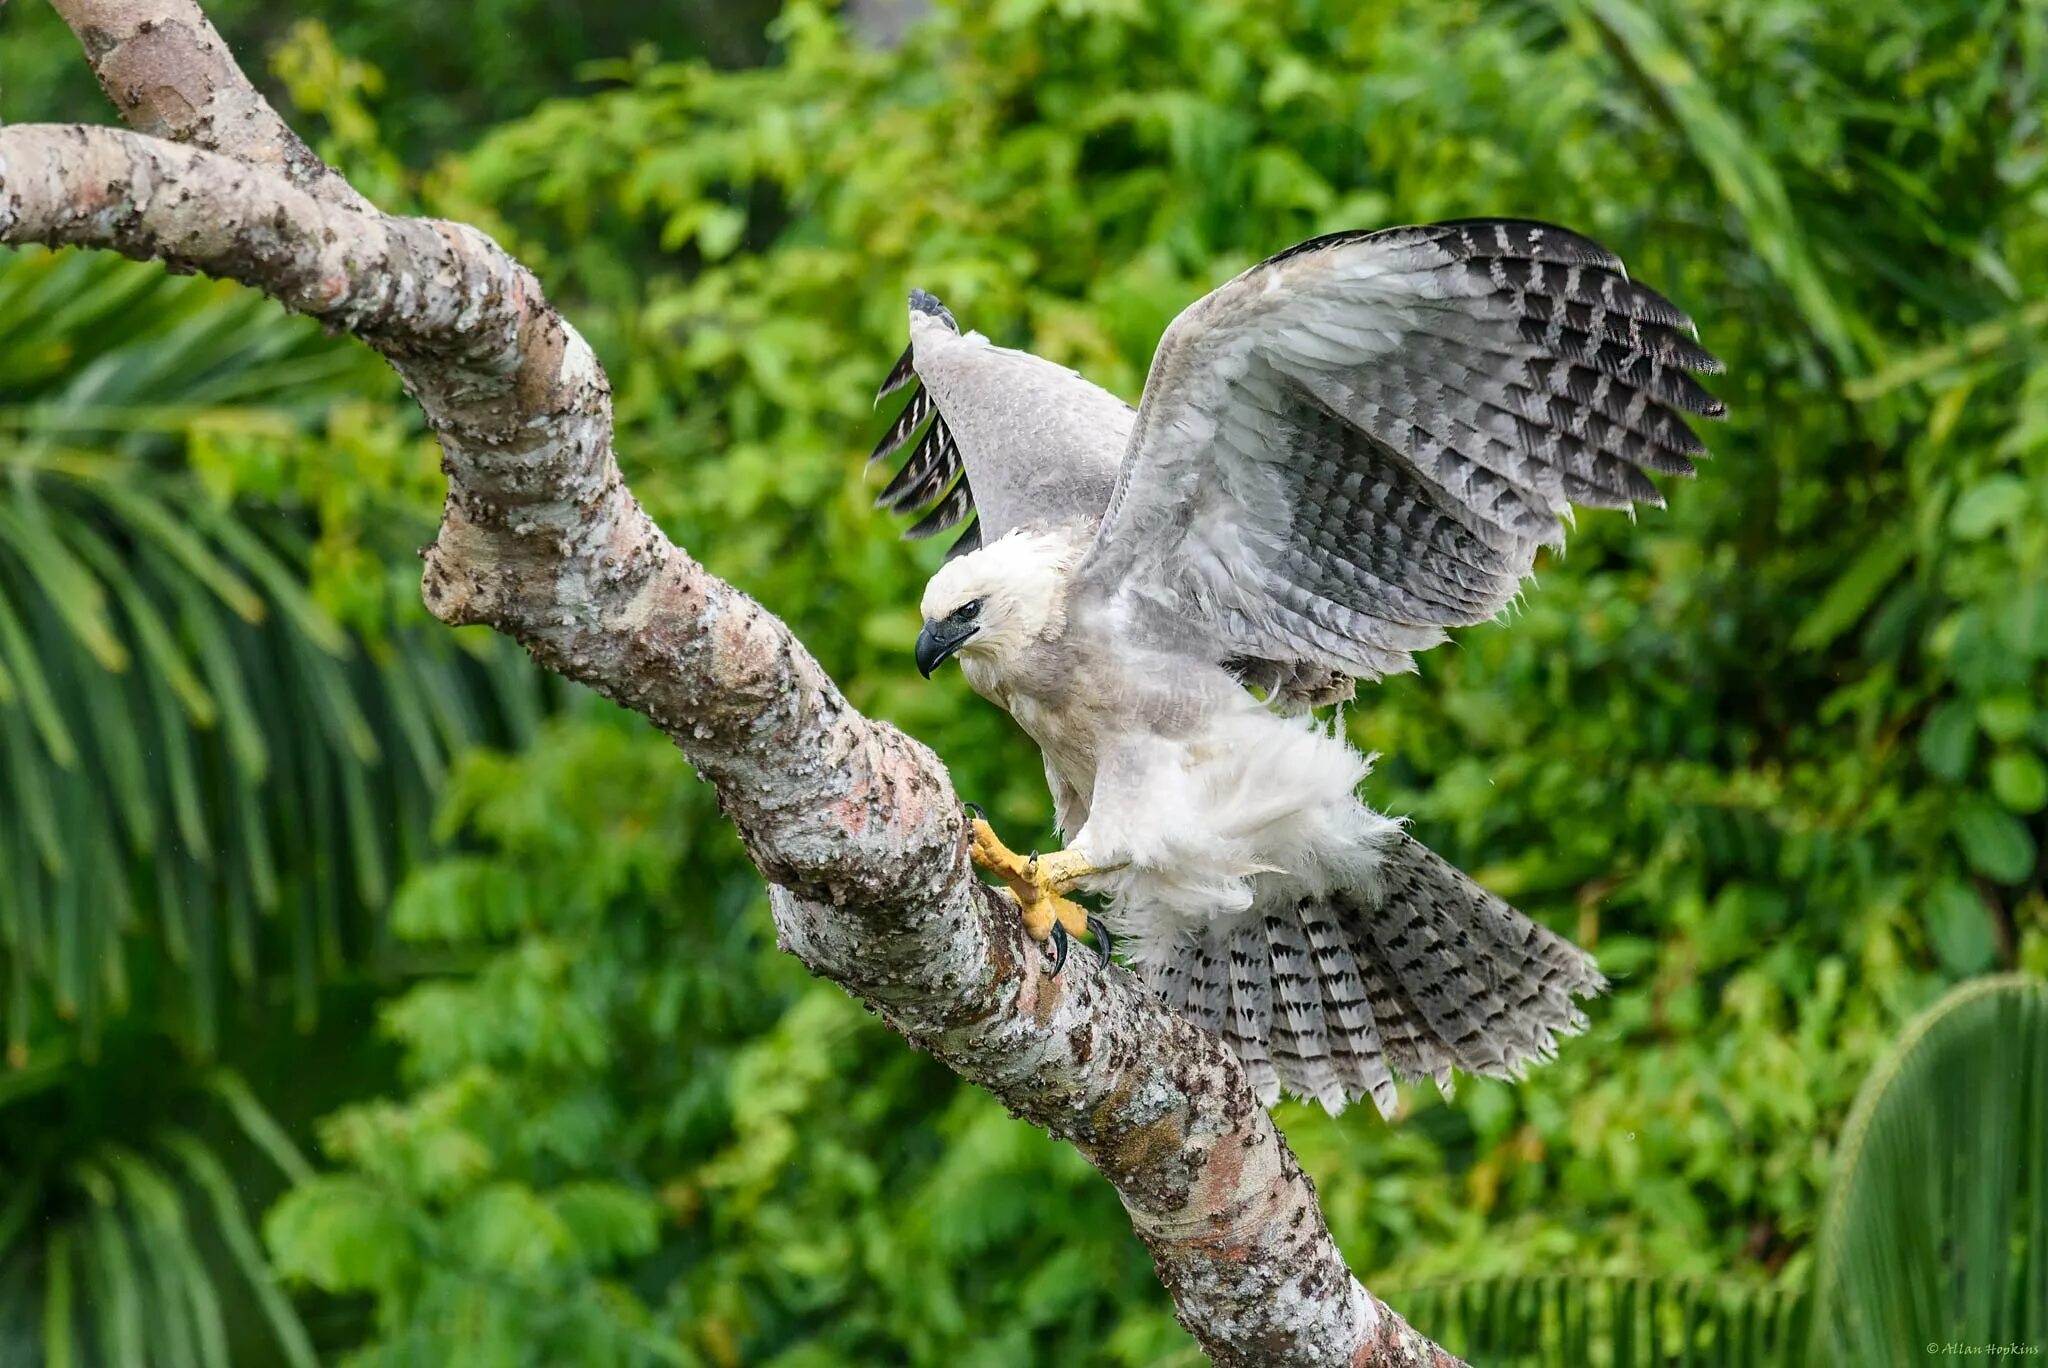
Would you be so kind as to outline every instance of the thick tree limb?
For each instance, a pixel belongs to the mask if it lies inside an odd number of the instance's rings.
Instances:
[[[649,717],[712,783],[770,886],[780,940],[810,968],[863,998],[905,1035],[1026,1119],[1075,1144],[1116,1187],[1185,1324],[1219,1365],[1447,1365],[1455,1362],[1366,1292],[1344,1267],[1304,1175],[1221,1042],[1168,1013],[1126,972],[1094,974],[1085,954],[1058,980],[1023,936],[1012,905],[972,877],[958,802],[943,767],[925,746],[857,713],[780,620],[670,544],[625,486],[613,457],[608,382],[590,349],[549,304],[533,276],[474,228],[379,214],[301,144],[253,90],[190,0],[57,0],[124,116],[161,138],[105,129],[24,125],[0,130],[0,243],[92,246],[240,281],[363,340],[392,361],[440,438],[450,491],[423,581],[427,606],[448,623],[486,623],[518,639],[540,662]]]

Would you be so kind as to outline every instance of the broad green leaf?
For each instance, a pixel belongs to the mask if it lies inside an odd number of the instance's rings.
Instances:
[[[2021,693],[2007,693],[1984,699],[1977,707],[1977,720],[1985,733],[1998,742],[2014,742],[2026,735],[2040,706],[2036,700]]]
[[[385,1194],[359,1180],[328,1175],[297,1185],[266,1215],[263,1234],[278,1268],[287,1277],[302,1279],[332,1293],[391,1288],[410,1276],[416,1256],[412,1234],[403,1210]]]
[[[2015,749],[2004,751],[1993,757],[1989,769],[1990,788],[2000,802],[2015,813],[2028,814],[2039,812],[2048,802],[2048,766],[2033,752]]]
[[[1991,476],[1966,489],[1950,511],[1949,528],[1958,537],[1966,541],[1981,539],[2026,517],[2029,501],[2028,487],[2015,476],[2001,474]]]
[[[1971,867],[1988,878],[2006,884],[2018,884],[2031,874],[2036,860],[2036,844],[2027,827],[2011,813],[1985,799],[1972,796],[1958,804],[1954,818],[1954,832]]]
[[[1918,749],[1922,761],[1934,775],[1950,782],[1961,782],[1968,772],[1974,758],[1977,733],[1975,711],[1966,700],[1952,699],[1937,706],[1930,714],[1920,734]]]
[[[2029,1343],[2048,1333],[2048,1302],[2012,1292],[2048,1281],[2038,1236],[2048,1229],[2048,1144],[2040,1129],[2048,1117],[2048,986],[2021,976],[1998,976],[1962,984],[1912,1022],[1863,1086],[1847,1124],[1819,1238],[1813,1342],[1816,1362],[1882,1363],[1895,1359],[1898,1346],[1932,1343]]]
[[[647,1254],[657,1246],[659,1208],[651,1199],[620,1187],[596,1183],[570,1183],[546,1195],[547,1205],[566,1228],[579,1260],[594,1266],[603,1266],[624,1258]]]
[[[1972,887],[1957,880],[1938,885],[1930,898],[1926,914],[1928,935],[1945,970],[1959,979],[1993,968],[1996,951],[1996,934],[1992,913]]]

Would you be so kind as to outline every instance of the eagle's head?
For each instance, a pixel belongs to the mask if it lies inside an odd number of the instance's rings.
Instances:
[[[1073,540],[1057,535],[1019,530],[945,564],[929,582],[922,599],[923,626],[916,643],[915,658],[920,673],[929,678],[938,665],[956,654],[1004,673],[1034,648],[1064,631],[1066,590],[1076,557]]]

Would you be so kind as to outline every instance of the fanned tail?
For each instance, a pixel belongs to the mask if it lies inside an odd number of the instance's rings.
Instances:
[[[1490,1077],[1519,1076],[1529,1063],[1553,1057],[1557,1037],[1578,1032],[1587,1023],[1574,998],[1598,994],[1606,985],[1590,956],[1489,893],[1418,841],[1403,834],[1386,843],[1375,889],[1345,891],[1261,911],[1180,944],[1171,958],[1146,966],[1150,984],[1167,1005],[1221,1035],[1243,1063],[1254,1092],[1269,1105],[1284,1091],[1315,1099],[1333,1113],[1368,1095],[1385,1117],[1397,1107],[1394,1077],[1432,1077],[1448,1095],[1452,1068]]]

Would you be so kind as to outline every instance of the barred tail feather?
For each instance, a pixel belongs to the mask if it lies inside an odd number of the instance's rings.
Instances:
[[[1197,1026],[1219,1034],[1231,1016],[1232,995],[1228,953],[1224,947],[1198,947],[1191,959],[1192,970],[1188,986],[1189,1006],[1186,1014]]]
[[[1231,1010],[1224,1020],[1223,1037],[1243,1063],[1253,1092],[1263,1103],[1277,1099],[1281,1083],[1268,1043],[1271,1036],[1270,952],[1264,940],[1264,927],[1254,919],[1246,919],[1230,938],[1227,959],[1231,990]]]
[[[1349,1089],[1338,1079],[1324,1007],[1325,986],[1312,960],[1301,917],[1284,915],[1265,918],[1275,1005],[1271,1036],[1271,1058],[1284,1087],[1318,1101],[1334,1113],[1349,1100]]]
[[[1519,1076],[1530,1062],[1554,1057],[1556,1037],[1582,1030],[1587,1020],[1572,999],[1599,993],[1606,985],[1590,956],[1488,892],[1418,841],[1405,835],[1387,847],[1382,866],[1383,898],[1357,922],[1373,953],[1459,1069],[1485,1076]]]
[[[1388,1063],[1389,1048],[1371,1005],[1370,994],[1347,933],[1334,908],[1325,902],[1306,902],[1299,911],[1324,997],[1330,1050],[1343,1090],[1339,1103],[1369,1095],[1383,1114],[1390,1114],[1396,1105],[1394,1079]]]
[[[1552,1057],[1557,1037],[1583,1029],[1587,1021],[1573,999],[1599,993],[1605,985],[1590,956],[1496,898],[1413,838],[1401,834],[1386,844],[1374,891],[1343,891],[1260,912],[1182,943],[1170,958],[1147,965],[1149,982],[1169,1007],[1220,1033],[1243,1063],[1255,1095],[1271,1104],[1282,1090],[1318,1100],[1333,1113],[1366,1096],[1388,1117],[1397,1107],[1394,1077],[1433,1077],[1448,1097],[1452,1068],[1493,1077],[1518,1076],[1531,1061]]]

